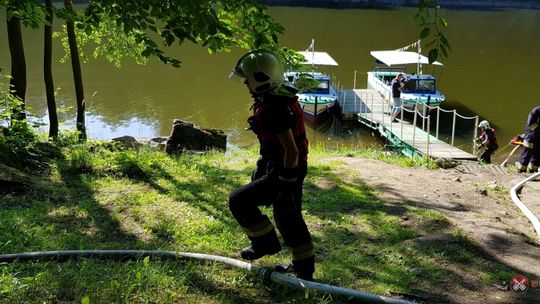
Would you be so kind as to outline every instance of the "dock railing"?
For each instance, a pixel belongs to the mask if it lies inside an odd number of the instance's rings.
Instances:
[[[430,136],[431,126],[431,116],[428,114],[419,112],[416,106],[413,110],[404,109],[403,105],[400,109],[400,138],[404,140],[403,131],[403,122],[404,124],[403,116],[404,112],[412,113],[414,115],[412,125],[413,125],[412,146],[415,147],[416,145],[417,134],[416,129],[417,131],[418,118],[422,119],[422,125],[423,123],[422,130],[424,131],[426,139],[426,156],[430,158],[430,144],[431,144],[430,140],[431,134]],[[390,131],[393,132],[392,127],[393,124],[390,124]]]
[[[414,147],[416,139],[417,116],[422,120],[422,130],[426,132],[427,141],[426,145],[427,157],[430,153],[431,114],[433,110],[436,110],[435,134],[435,138],[439,139],[440,116],[441,112],[446,113],[452,113],[452,123],[450,145],[455,146],[455,135],[457,118],[468,120],[474,120],[472,146],[472,154],[476,153],[476,146],[474,142],[478,135],[477,128],[479,121],[479,116],[465,116],[458,113],[456,109],[448,110],[443,108],[439,105],[435,106],[431,106],[424,103],[420,103],[416,102],[413,110],[405,109],[402,105],[400,115],[400,138],[403,139],[403,116],[404,112],[413,113],[414,116],[412,124],[414,125],[412,142]],[[374,113],[373,108],[374,102],[374,98],[372,94],[364,94],[360,93],[360,99],[364,102],[360,102],[360,115],[366,117],[366,109],[369,105],[370,119],[372,122]],[[391,115],[391,108],[389,90],[387,86],[383,86],[381,82],[379,90],[378,88],[372,88],[379,92],[384,89],[386,96],[382,96],[385,101],[381,115],[382,124],[385,125],[385,119],[386,115]],[[356,75],[357,71],[354,71],[354,76],[353,87],[356,88]],[[393,134],[393,124],[390,122],[390,130]],[[422,111],[417,110],[421,104]],[[356,100],[357,94],[355,94],[355,108],[356,106]]]
[[[475,146],[474,140],[477,136],[477,127],[479,123],[479,115],[471,116],[465,116],[458,113],[456,109],[450,110],[443,109],[439,106],[433,106],[422,104],[424,113],[426,112],[426,108],[430,110],[436,110],[437,113],[435,136],[439,140],[439,125],[440,113],[443,112],[448,113],[452,113],[452,123],[451,136],[451,140],[450,145],[454,146],[455,135],[456,123],[457,118],[468,120],[474,120],[473,134],[472,147],[473,155],[477,147]],[[416,109],[416,104],[415,107]]]
[[[402,105],[400,116],[401,133],[400,136],[403,140],[403,116],[404,112],[413,113],[414,117],[412,123],[415,128],[413,130],[413,135],[412,144],[415,145],[416,137],[416,129],[419,128],[418,123],[418,118],[422,120],[422,124],[421,129],[426,132],[427,137],[426,146],[427,156],[429,156],[430,146],[431,122],[431,114],[433,110],[436,110],[435,134],[434,138],[439,139],[440,114],[441,112],[452,113],[452,121],[451,136],[449,144],[455,147],[455,140],[456,122],[457,118],[468,120],[474,120],[472,146],[473,156],[476,152],[476,147],[474,140],[477,136],[477,128],[479,119],[478,115],[469,117],[459,114],[456,109],[449,110],[441,108],[440,106],[430,106],[423,103],[416,103],[413,110],[405,109]],[[421,104],[422,112],[418,111],[419,105]]]

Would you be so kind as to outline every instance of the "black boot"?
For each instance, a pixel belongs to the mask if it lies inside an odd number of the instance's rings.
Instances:
[[[240,253],[241,257],[246,260],[256,260],[266,255],[271,255],[279,252],[282,248],[276,233],[274,229],[272,231],[262,236],[258,237],[250,237],[252,245],[243,249]]]
[[[294,273],[297,278],[304,280],[310,281],[314,281],[313,277],[314,269],[314,257],[311,257],[304,260],[297,261],[293,261],[293,262],[287,265],[281,265],[279,264],[275,266],[274,270],[278,272],[285,273]]]
[[[294,261],[292,262],[293,270],[297,278],[304,280],[311,281],[313,281],[313,274],[315,269],[314,260],[314,256],[305,259]]]

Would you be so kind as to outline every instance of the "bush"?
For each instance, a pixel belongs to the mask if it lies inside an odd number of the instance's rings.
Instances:
[[[57,149],[47,141],[41,141],[33,130],[26,118],[19,118],[19,114],[24,111],[24,102],[13,95],[7,90],[4,84],[0,89],[0,128],[0,163],[23,170],[34,171],[42,167],[44,158],[50,157],[54,155],[60,155]]]

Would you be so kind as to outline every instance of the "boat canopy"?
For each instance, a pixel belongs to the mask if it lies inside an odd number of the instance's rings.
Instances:
[[[324,52],[317,52],[311,51],[307,50],[309,51],[298,51],[298,53],[304,56],[307,61],[308,62],[304,62],[301,64],[317,65],[336,66],[338,66],[338,64],[328,53]]]
[[[388,50],[389,51],[371,51],[370,54],[375,58],[388,66],[410,64],[429,64],[428,58],[416,52]],[[443,64],[437,61],[430,64],[443,66]]]

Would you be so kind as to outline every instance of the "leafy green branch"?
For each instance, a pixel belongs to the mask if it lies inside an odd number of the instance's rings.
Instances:
[[[425,46],[429,48],[428,57],[430,63],[435,62],[439,57],[448,58],[448,53],[451,49],[450,45],[443,33],[442,30],[448,27],[448,22],[441,14],[441,9],[436,0],[420,0],[419,3],[418,10],[415,15],[414,19],[422,29],[419,36],[420,40],[427,40],[428,42]]]
[[[74,20],[75,25],[77,44],[79,48],[79,55],[82,61],[86,63],[89,59],[88,52],[92,49],[91,53],[93,58],[103,57],[119,69],[121,66],[122,58],[127,57],[134,59],[137,64],[143,65],[147,63],[148,58],[140,54],[146,49],[143,43],[137,42],[137,38],[141,31],[135,30],[129,32],[125,32],[123,26],[110,18],[110,15],[103,13],[100,17],[101,22],[99,26],[90,31],[86,29],[83,15],[70,17]],[[70,51],[66,27],[64,24],[62,30],[53,34],[54,37],[60,40],[65,52],[60,61],[64,63],[70,61]]]
[[[181,63],[179,59],[166,55],[159,43],[160,39],[163,46],[168,47],[175,43],[182,44],[187,40],[207,48],[210,53],[224,51],[230,51],[233,46],[249,49],[273,46],[275,48],[277,44],[277,34],[284,32],[283,27],[268,15],[265,7],[254,0],[208,0],[179,2],[172,0],[147,0],[143,1],[133,0],[118,1],[114,0],[91,1],[85,12],[84,31],[89,34],[105,26],[104,20],[114,20],[119,28],[123,29],[126,34],[132,34],[136,44],[144,46],[141,55],[145,57],[155,56],[163,62],[178,67]]]

